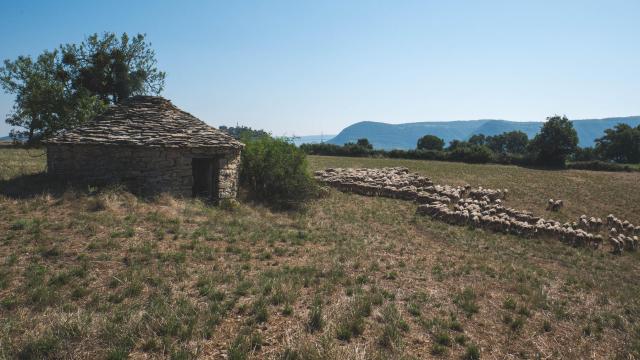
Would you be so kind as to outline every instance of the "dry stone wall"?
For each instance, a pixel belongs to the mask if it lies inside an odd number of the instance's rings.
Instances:
[[[217,150],[213,148],[175,148],[111,145],[47,144],[47,168],[50,175],[73,181],[79,181],[99,185],[113,183],[122,183],[134,192],[144,194],[166,192],[182,196],[191,196],[193,184],[192,158],[216,158],[219,162],[219,199],[235,197],[237,192],[238,172],[240,157],[240,150]]]
[[[220,158],[219,186],[219,199],[232,199],[237,197],[238,179],[241,158],[239,151],[225,154]]]

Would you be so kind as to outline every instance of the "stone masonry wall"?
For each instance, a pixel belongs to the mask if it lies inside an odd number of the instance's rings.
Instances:
[[[47,149],[47,166],[48,174],[74,181],[80,181],[98,185],[113,183],[121,183],[127,186],[131,191],[142,194],[150,194],[166,192],[182,196],[191,196],[193,183],[192,166],[192,158],[217,158],[219,162],[219,199],[236,198],[240,157],[240,151],[222,151],[211,148],[173,148],[106,145],[66,145],[48,144]]]
[[[220,170],[218,187],[219,191],[218,199],[231,199],[236,198],[237,194],[239,169],[241,160],[240,151],[226,154],[220,158],[219,167]]]

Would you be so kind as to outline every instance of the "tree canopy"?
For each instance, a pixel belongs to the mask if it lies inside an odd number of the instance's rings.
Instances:
[[[229,127],[224,125],[220,125],[219,129],[227,133],[233,137],[238,140],[257,139],[266,136],[271,136],[270,133],[263,130],[254,129],[250,127],[244,126]]]
[[[154,52],[145,40],[145,35],[138,34],[131,39],[126,33],[118,38],[114,33],[105,33],[101,36],[93,34],[79,44],[67,44],[51,51],[45,51],[34,59],[28,56],[21,56],[14,60],[5,60],[0,70],[0,86],[5,92],[16,95],[12,111],[6,119],[6,123],[19,128],[11,132],[11,136],[15,138],[26,137],[29,142],[33,142],[62,130],[72,128],[92,118],[105,109],[108,104],[118,102],[129,96],[145,94],[159,94],[164,86],[165,73],[158,70]]]
[[[373,145],[371,144],[367,138],[361,138],[357,140],[356,145],[363,148],[368,150],[372,150],[373,149]]]
[[[486,139],[487,137],[483,134],[474,134],[469,138],[468,142],[473,145],[485,145],[486,143]]]
[[[640,163],[640,126],[632,127],[626,124],[621,123],[616,125],[613,129],[606,129],[603,137],[596,139],[596,152],[604,158],[622,163]]]
[[[67,44],[60,47],[62,55],[62,62],[64,66],[64,76],[69,79],[74,89],[85,89],[109,103],[117,103],[122,100],[133,95],[158,94],[163,90],[164,86],[165,73],[157,69],[157,62],[154,51],[145,40],[145,35],[139,34],[131,38],[125,32],[118,38],[115,33],[105,33],[100,37],[96,34],[91,35],[79,44]]]
[[[490,136],[486,136],[483,134],[478,134],[472,135],[467,142],[472,145],[486,146],[494,152],[502,154],[525,154],[529,141],[527,134],[521,131],[511,131],[509,132],[505,132],[501,134]]]
[[[504,149],[506,153],[520,154],[525,152],[529,143],[529,139],[526,133],[519,131],[512,131],[501,134],[504,138]]]
[[[467,142],[455,139],[450,141],[448,146],[447,149],[449,151],[453,151],[459,148],[464,147],[468,147],[469,145],[469,143]]]
[[[556,167],[565,167],[565,162],[567,157],[576,151],[578,142],[578,138],[577,133],[572,124],[566,116],[554,116],[548,118],[542,127],[540,133],[536,135],[529,145],[530,149],[539,164]]]
[[[70,88],[69,83],[59,76],[64,71],[62,65],[59,61],[59,51],[55,50],[50,52],[46,51],[34,60],[29,57],[22,56],[13,61],[5,60],[4,65],[0,70],[0,85],[6,92],[15,94],[15,99],[12,111],[5,120],[8,124],[22,129],[13,129],[10,135],[14,138],[21,139],[25,138],[30,142],[36,141],[44,137],[66,128],[70,128],[82,123],[104,109],[106,105],[83,89],[75,91]]]
[[[432,135],[426,135],[418,139],[417,145],[417,149],[424,150],[442,150],[445,144],[443,140],[436,136]]]
[[[498,135],[486,137],[485,145],[489,147],[493,151],[497,153],[510,154],[521,154],[526,151],[529,141],[527,134],[521,131],[510,131]]]

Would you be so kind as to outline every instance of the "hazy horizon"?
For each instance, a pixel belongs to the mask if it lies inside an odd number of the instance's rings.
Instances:
[[[566,114],[571,120],[640,115],[640,46],[636,45],[640,30],[636,23],[640,1],[540,1],[535,3],[454,1],[445,3],[420,1],[331,1],[317,2],[282,1],[237,3],[201,1],[182,4],[165,1],[150,3],[116,1],[105,3],[74,1],[60,3],[9,1],[3,5],[4,20],[0,27],[5,36],[0,47],[0,61],[24,55],[35,56],[62,43],[77,43],[93,32],[145,33],[155,49],[159,68],[167,72],[166,90],[161,94],[185,110],[214,126],[239,124],[272,132],[276,135],[301,136],[339,133],[343,128],[360,121],[399,123],[484,119],[500,119],[514,121],[542,121],[549,115]],[[10,112],[14,96],[0,92],[0,137],[10,132],[3,119]]]

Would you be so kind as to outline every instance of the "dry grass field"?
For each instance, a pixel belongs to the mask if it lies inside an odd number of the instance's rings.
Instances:
[[[402,200],[366,197],[333,191],[297,212],[279,213],[247,202],[235,207],[213,207],[196,200],[162,196],[152,199],[137,198],[120,189],[70,188],[48,183],[42,173],[45,159],[38,150],[0,148],[0,358],[142,358],[317,359],[456,358],[627,359],[640,357],[640,257],[636,252],[613,255],[604,250],[576,249],[551,239],[527,239],[452,226],[415,215],[416,205]],[[565,199],[565,209],[552,216],[563,221],[584,214],[603,217],[610,213],[640,224],[640,173],[612,173],[581,171],[545,171],[506,166],[380,159],[310,157],[311,168],[405,166],[430,177],[437,183],[478,185],[511,189],[508,205],[544,215],[546,198]]]

